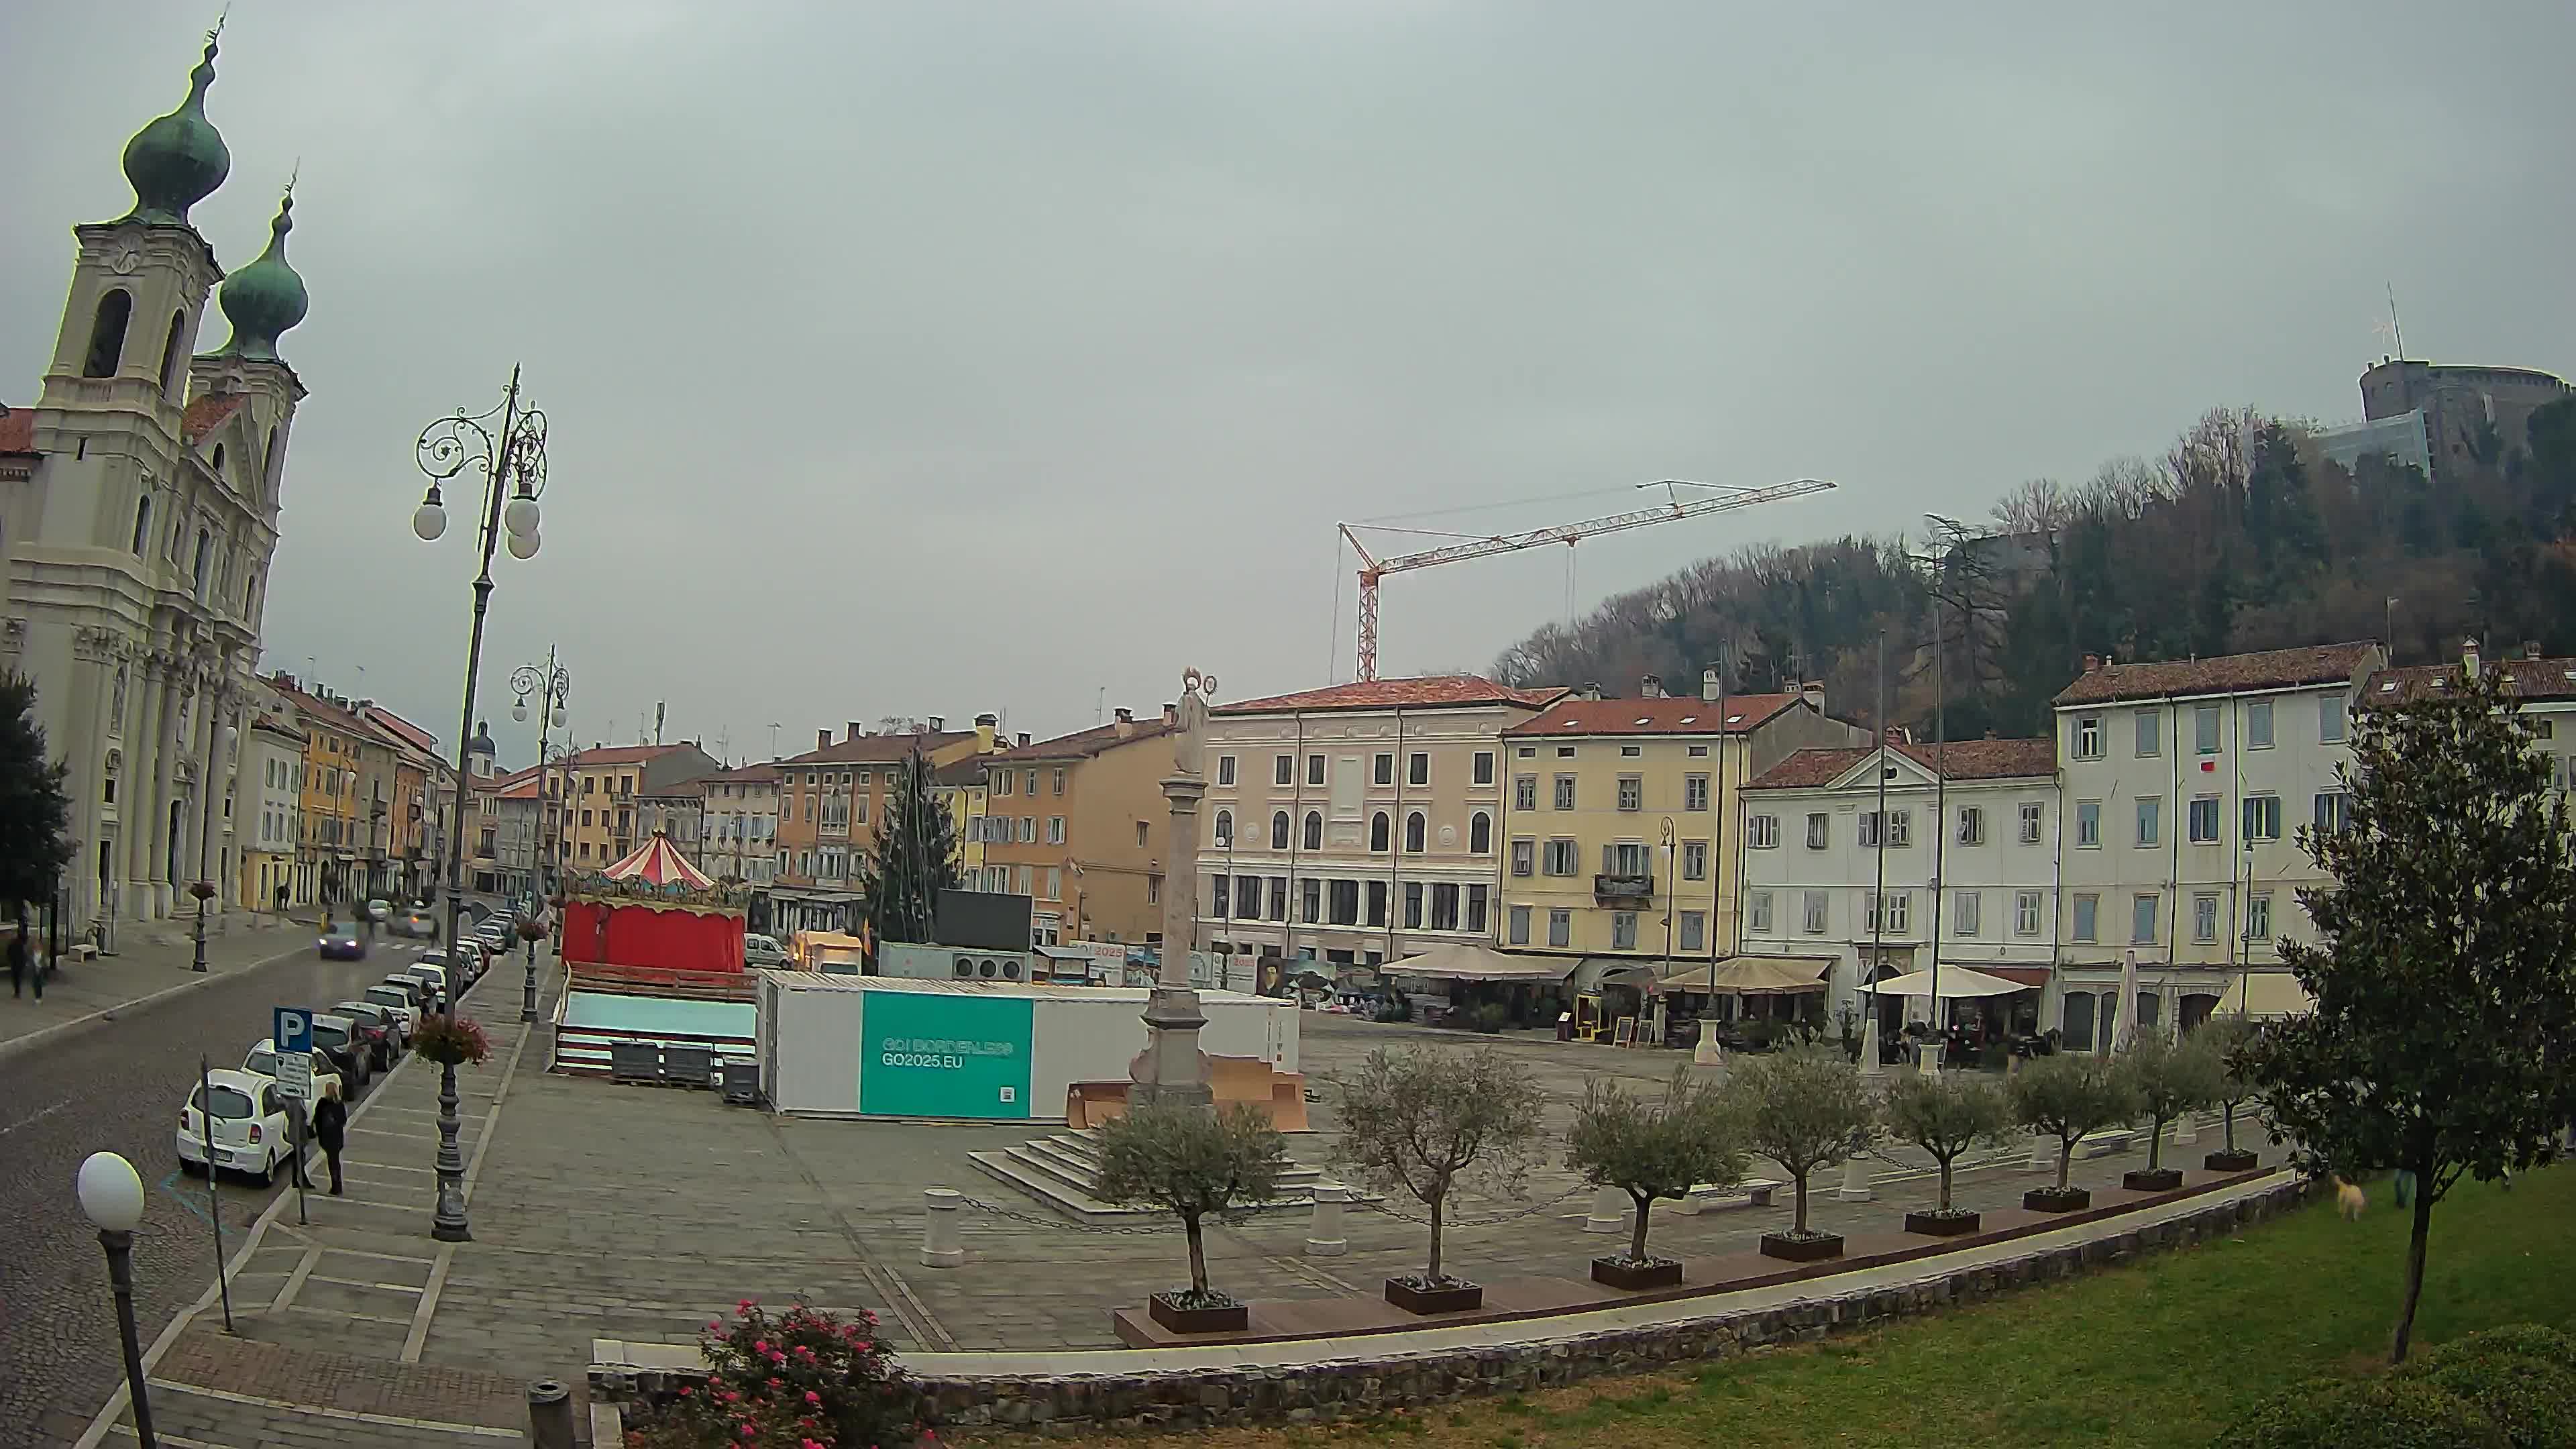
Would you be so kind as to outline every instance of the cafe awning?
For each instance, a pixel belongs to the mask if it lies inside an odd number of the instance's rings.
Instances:
[[[1944,966],[1938,973],[1939,996],[1944,999],[1978,998],[2032,989],[2019,983],[1966,967]],[[1934,992],[1933,972],[1919,971],[1881,980],[1865,986],[1864,990],[1880,994],[1929,998]]]
[[[1384,975],[1444,980],[1542,984],[1562,982],[1578,964],[1574,958],[1508,954],[1470,943],[1458,943],[1385,964],[1379,968]]]
[[[1826,989],[1824,977],[1834,958],[1819,956],[1735,956],[1715,962],[1694,962],[1675,965],[1669,975],[1659,975],[1654,964],[1627,965],[1603,975],[1603,984],[1640,988],[1653,986],[1665,991],[1717,994],[1721,993],[1751,995],[1793,994]]]

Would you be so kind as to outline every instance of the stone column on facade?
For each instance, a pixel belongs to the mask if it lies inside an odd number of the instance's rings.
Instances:
[[[1174,772],[1160,782],[1171,812],[1163,898],[1164,916],[1159,975],[1142,1018],[1149,1029],[1147,1046],[1131,1063],[1134,1101],[1201,1106],[1212,1104],[1208,1065],[1197,1040],[1205,1019],[1189,977],[1190,959],[1195,944],[1197,819],[1206,784],[1201,768],[1207,699],[1216,681],[1193,668],[1185,670],[1174,741]]]
[[[164,737],[174,730],[174,683],[162,657],[154,652],[142,657],[143,701],[131,740],[133,745],[120,794],[120,810],[131,845],[128,866],[119,887],[123,916],[140,922],[154,918],[152,883],[160,835],[166,827],[167,751]]]

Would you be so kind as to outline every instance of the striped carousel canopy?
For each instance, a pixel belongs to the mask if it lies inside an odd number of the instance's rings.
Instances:
[[[609,880],[638,882],[658,889],[676,886],[699,891],[712,889],[714,880],[689,863],[661,832],[657,831],[649,840],[625,857],[603,868],[600,874]]]

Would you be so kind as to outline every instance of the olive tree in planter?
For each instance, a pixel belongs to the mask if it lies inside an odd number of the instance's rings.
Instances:
[[[2236,1112],[2255,1095],[2258,1085],[2238,1069],[2238,1063],[2255,1038],[2258,1030],[2246,1016],[2232,1014],[2212,1017],[2194,1033],[2193,1040],[2208,1050],[2218,1062],[2218,1089],[2215,1102],[2222,1112],[2223,1150],[2206,1154],[2203,1167],[2210,1172],[2236,1173],[2250,1171],[2260,1164],[2256,1153],[2238,1148],[2234,1129]]]
[[[2148,1156],[2145,1168],[2123,1173],[2123,1187],[2132,1191],[2163,1192],[2180,1187],[2183,1171],[2161,1164],[2161,1145],[2166,1125],[2215,1100],[2220,1090],[2221,1067],[2209,1048],[2196,1038],[2177,1043],[2152,1030],[2138,1036],[2116,1064],[2135,1100],[2137,1113],[2149,1122]]]
[[[1186,1291],[1153,1293],[1147,1306],[1151,1317],[1170,1330],[1183,1333],[1241,1331],[1248,1327],[1248,1311],[1242,1303],[1209,1285],[1202,1220],[1236,1207],[1263,1203],[1273,1196],[1286,1163],[1285,1142],[1265,1113],[1239,1102],[1217,1110],[1170,1104],[1145,1104],[1108,1123],[1101,1131],[1097,1192],[1105,1201],[1156,1206],[1179,1218],[1186,1234],[1192,1283]]]
[[[1751,1152],[1775,1162],[1793,1181],[1795,1209],[1792,1229],[1762,1234],[1759,1248],[1764,1255],[1803,1262],[1839,1256],[1843,1245],[1842,1236],[1809,1228],[1809,1181],[1816,1172],[1837,1167],[1866,1151],[1879,1135],[1879,1109],[1856,1067],[1838,1049],[1803,1042],[1770,1054],[1738,1056],[1723,1095],[1741,1123]]]
[[[1930,1212],[1909,1211],[1904,1219],[1906,1232],[1943,1237],[1977,1232],[1981,1222],[1980,1213],[1953,1207],[1953,1181],[1955,1161],[1976,1146],[2006,1146],[2013,1115],[2002,1090],[1989,1080],[1965,1071],[1934,1074],[1904,1074],[1895,1081],[1884,1108],[1890,1136],[1921,1148],[1938,1163],[1938,1206]]]
[[[1590,1081],[1569,1135],[1567,1165],[1592,1186],[1624,1190],[1634,1202],[1635,1218],[1627,1255],[1592,1259],[1591,1278],[1611,1286],[1634,1290],[1679,1285],[1683,1267],[1678,1259],[1647,1256],[1646,1248],[1651,1206],[1657,1199],[1684,1199],[1696,1185],[1730,1186],[1742,1180],[1748,1160],[1740,1130],[1714,1085],[1694,1076],[1688,1065],[1677,1067],[1660,1101],[1651,1100],[1615,1082]]]
[[[1333,1157],[1341,1172],[1382,1192],[1403,1192],[1422,1202],[1430,1212],[1430,1248],[1424,1274],[1385,1279],[1385,1301],[1417,1313],[1464,1311],[1482,1306],[1482,1287],[1443,1271],[1444,1208],[1453,1190],[1468,1183],[1495,1193],[1516,1193],[1536,1155],[1545,1098],[1527,1071],[1495,1048],[1462,1052],[1417,1049],[1398,1054],[1376,1050],[1353,1072],[1328,1078],[1338,1089],[1342,1133]]]
[[[2090,1191],[2069,1185],[2073,1146],[2086,1134],[2135,1119],[2137,1108],[2129,1083],[2110,1061],[2083,1054],[2062,1053],[2033,1059],[2010,1081],[2007,1091],[2015,1122],[2058,1142],[2058,1159],[2054,1187],[2027,1191],[2022,1202],[2027,1210],[2046,1212],[2078,1211],[2090,1206]]]

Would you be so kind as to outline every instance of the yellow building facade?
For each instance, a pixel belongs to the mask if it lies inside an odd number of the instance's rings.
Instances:
[[[1697,697],[1670,697],[1649,677],[1636,699],[1566,697],[1503,732],[1503,881],[1497,942],[1505,951],[1580,958],[1579,989],[1619,961],[1712,960],[1735,952],[1738,936],[1740,842],[1730,836],[1738,792],[1753,776],[1800,748],[1867,743],[1868,731],[1825,715],[1821,691],[1721,697],[1712,677]]]

